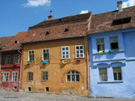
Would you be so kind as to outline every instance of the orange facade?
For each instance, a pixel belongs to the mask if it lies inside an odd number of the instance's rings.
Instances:
[[[88,79],[87,66],[88,66],[87,61],[87,38],[83,37],[79,38],[74,38],[49,41],[38,42],[34,43],[23,44],[22,55],[22,59],[21,78],[21,89],[25,91],[40,92],[52,93],[59,94],[72,94],[85,96],[89,95],[89,89],[88,85],[89,81],[86,81],[90,79]],[[80,58],[78,57],[77,59],[76,54],[76,46],[79,46],[77,45],[83,46],[84,50],[84,56]],[[69,58],[67,59],[63,59],[62,54],[62,47],[64,46],[68,46],[69,48],[68,53],[69,51]],[[49,51],[49,58],[47,62],[48,63],[43,64],[43,49],[48,49]],[[29,53],[31,50],[34,51],[34,56],[33,61],[30,61],[31,56],[30,58]],[[44,79],[43,77],[43,72],[47,72],[48,73],[44,75],[45,77]]]

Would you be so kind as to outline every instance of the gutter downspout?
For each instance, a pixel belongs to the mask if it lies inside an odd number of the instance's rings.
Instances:
[[[22,54],[20,50],[18,48],[18,52],[20,53],[21,64],[20,62],[20,74],[18,84],[18,93],[20,89],[20,83],[21,77],[21,73],[22,61]]]

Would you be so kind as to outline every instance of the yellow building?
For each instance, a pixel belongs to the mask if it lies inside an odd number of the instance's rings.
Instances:
[[[86,96],[89,95],[89,81],[88,70],[89,72],[88,65],[88,58],[87,54],[88,50],[86,32],[87,34],[91,14],[90,12],[86,14],[76,15],[58,19],[52,19],[52,16],[49,16],[50,20],[44,21],[28,29],[26,37],[22,45],[22,58],[21,79],[21,84],[20,88],[25,91],[40,92],[52,93],[59,94],[74,94]]]

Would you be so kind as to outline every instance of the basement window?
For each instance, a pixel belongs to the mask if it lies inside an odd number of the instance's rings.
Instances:
[[[49,92],[49,87],[46,87],[46,92]]]
[[[46,34],[47,35],[51,34],[47,31]]]
[[[121,19],[113,20],[112,25],[117,25],[129,23],[131,21],[131,17],[129,17]]]
[[[64,32],[68,32],[69,30],[67,27]]]
[[[31,91],[31,87],[28,87],[28,91]]]

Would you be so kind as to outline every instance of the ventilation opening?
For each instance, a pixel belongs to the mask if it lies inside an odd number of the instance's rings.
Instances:
[[[17,89],[16,85],[14,88],[15,89]]]
[[[15,44],[19,42],[17,41],[15,41]]]
[[[31,91],[31,87],[28,87],[28,91]]]
[[[61,19],[58,20],[61,21]]]
[[[49,87],[46,87],[46,92],[49,92]]]
[[[49,35],[49,32],[47,30],[46,35]]]
[[[64,32],[70,31],[66,28]]]
[[[129,17],[127,18],[120,19],[114,20],[113,19],[112,25],[117,25],[129,23],[131,21],[131,17]]]

